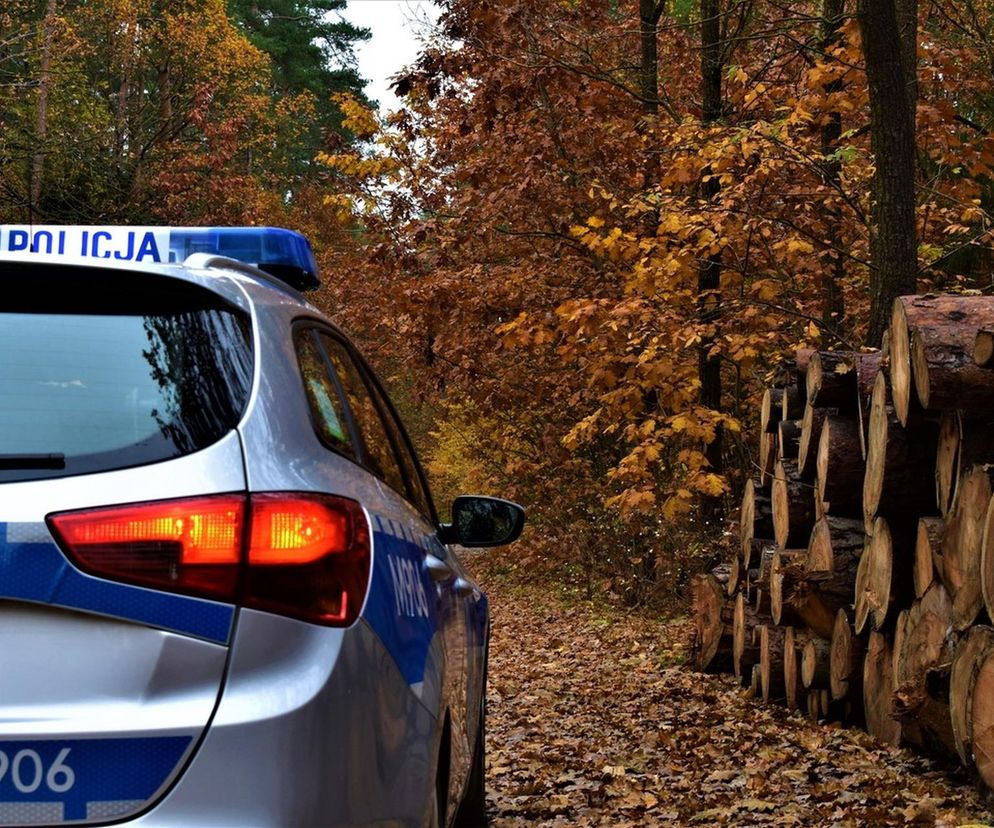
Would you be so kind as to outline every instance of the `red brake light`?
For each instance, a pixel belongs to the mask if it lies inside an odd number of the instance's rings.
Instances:
[[[215,598],[323,624],[346,626],[357,618],[369,583],[370,543],[367,523],[361,507],[353,500],[331,496],[290,493],[272,493],[251,495],[225,494],[62,513],[49,516],[49,524],[63,548],[84,571],[102,577],[170,591]],[[249,514],[248,549],[243,554],[245,514]]]
[[[322,499],[307,498],[302,496],[257,495],[252,498],[252,531],[249,552],[249,563],[253,565],[280,565],[313,563],[326,555],[345,552],[348,546],[349,515],[344,510],[332,508]]]

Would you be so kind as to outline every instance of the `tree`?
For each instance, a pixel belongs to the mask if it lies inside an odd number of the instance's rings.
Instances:
[[[291,171],[297,172],[325,147],[328,132],[343,133],[343,115],[333,101],[334,93],[348,93],[361,100],[365,99],[363,91],[364,81],[359,77],[354,51],[356,45],[370,37],[369,31],[352,25],[340,16],[347,0],[229,0],[229,13],[252,43],[271,57],[272,91],[275,96],[309,94],[314,99],[318,117],[307,142],[297,148]]]
[[[879,345],[890,318],[891,306],[895,297],[916,292],[917,272],[914,111],[908,81],[906,47],[902,46],[895,0],[858,0],[857,11],[869,90],[871,146],[875,161],[872,198],[872,219],[870,241],[870,282],[871,304],[868,344]]]

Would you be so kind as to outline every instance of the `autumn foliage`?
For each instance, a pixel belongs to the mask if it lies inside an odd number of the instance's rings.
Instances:
[[[21,58],[0,65],[12,80],[2,90],[4,217],[95,221],[280,222],[310,234],[329,276],[317,301],[359,338],[406,408],[441,495],[463,488],[487,489],[520,499],[531,512],[533,558],[576,567],[589,584],[604,583],[633,600],[676,590],[722,530],[720,503],[733,501],[757,454],[746,426],[758,416],[757,396],[796,346],[860,348],[867,336],[874,270],[870,243],[876,227],[870,101],[855,0],[611,2],[547,0],[448,0],[418,62],[397,77],[406,108],[381,119],[353,94],[331,98],[340,118],[311,162],[299,161],[328,105],[306,87],[290,95],[271,85],[271,60],[214,0],[187,0],[156,6],[110,1],[42,13],[11,3],[0,16],[0,35]],[[993,100],[990,78],[994,5],[984,0],[919,0],[917,11],[915,210],[918,289],[989,290]],[[42,145],[36,139],[40,89],[49,89],[48,127]],[[40,198],[32,200],[33,168],[43,175]],[[656,47],[654,60],[645,50],[645,31]],[[47,36],[51,66],[41,71]],[[718,384],[702,368],[718,364]]]

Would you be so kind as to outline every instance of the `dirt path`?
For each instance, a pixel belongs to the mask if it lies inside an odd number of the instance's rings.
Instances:
[[[490,812],[494,826],[802,825],[807,826],[961,825],[994,822],[994,817],[961,775],[912,753],[880,746],[862,731],[814,725],[798,714],[751,701],[731,680],[697,674],[681,664],[689,632],[685,622],[657,623],[585,602],[569,602],[488,572],[486,562],[470,562],[491,598],[493,615],[489,689],[488,778]]]

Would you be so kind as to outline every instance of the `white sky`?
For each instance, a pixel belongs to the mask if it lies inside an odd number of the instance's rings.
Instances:
[[[414,61],[420,51],[417,32],[427,22],[434,23],[441,11],[429,0],[349,0],[343,15],[347,20],[372,32],[372,38],[356,48],[360,75],[369,80],[365,91],[370,98],[379,102],[382,113],[400,108],[400,101],[388,89],[389,77]]]

